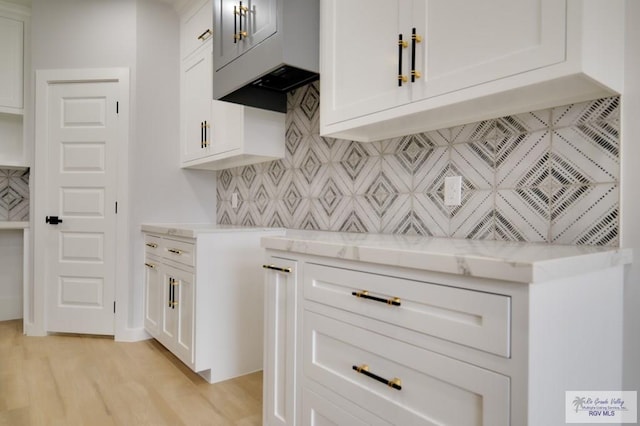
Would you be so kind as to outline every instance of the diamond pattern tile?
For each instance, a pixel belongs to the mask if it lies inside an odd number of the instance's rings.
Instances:
[[[479,122],[473,123],[455,127],[450,129],[451,133],[450,138],[451,143],[463,143],[491,139],[496,138],[496,124],[495,120],[487,120]]]
[[[546,130],[532,133],[503,138],[498,141],[496,164],[496,186],[500,189],[509,189],[525,187],[536,187],[548,184],[549,174],[549,164],[550,136]]]
[[[549,109],[502,117],[496,120],[496,131],[497,137],[513,136],[526,133],[531,133],[536,131],[548,129],[551,125],[551,111]]]
[[[600,183],[618,181],[620,172],[618,135],[617,128],[607,123],[588,123],[583,125],[562,128],[554,131],[553,136],[551,160],[553,183],[561,185]]]
[[[286,157],[281,160],[217,172],[218,223],[339,231],[429,235],[444,237],[616,246],[619,242],[619,204],[618,185],[620,177],[619,144],[619,97],[614,97],[520,114],[434,131],[409,135],[371,143],[362,143],[319,136],[319,86],[317,82],[289,93],[287,100]],[[28,212],[28,177],[24,191],[8,185],[8,172],[0,170],[0,220],[7,220],[9,204],[12,212]],[[444,176],[463,175],[463,201],[461,206],[451,207],[443,205]],[[239,193],[239,208],[231,209],[230,203],[232,192]]]
[[[619,185],[605,185],[575,186],[553,188],[551,196],[551,243],[558,244],[613,246],[619,246]]]
[[[494,239],[495,227],[493,204],[493,192],[489,190],[475,190],[471,191],[463,191],[463,197],[461,206],[452,208],[450,226],[450,236],[454,238],[477,239],[477,240]]]
[[[491,189],[493,186],[495,155],[496,148],[494,140],[483,141],[454,145],[451,152],[451,163],[464,179],[466,181],[469,188],[478,189]]]
[[[450,209],[444,205],[443,193],[420,193],[413,196],[412,210],[417,217],[419,217],[425,228],[427,235],[438,237],[447,237],[449,233]]]
[[[29,170],[16,170],[10,169],[4,170],[0,169],[0,221],[29,221]]]
[[[495,220],[496,224],[496,240],[537,242],[549,242],[550,212],[549,190],[545,188],[525,188],[513,190],[497,190],[496,197]]]
[[[619,119],[620,115],[620,97],[613,97],[605,98],[554,108],[552,110],[552,123],[555,128],[570,126],[591,122],[613,120]]]

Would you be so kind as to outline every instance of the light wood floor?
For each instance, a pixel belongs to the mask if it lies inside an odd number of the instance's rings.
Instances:
[[[187,368],[155,340],[132,343],[118,343],[109,338],[59,335],[42,337],[24,337],[20,321],[0,321],[0,426],[47,425],[89,425],[93,426],[110,425],[239,425],[244,426],[261,425],[262,395],[262,376],[260,372],[217,384],[211,385]]]

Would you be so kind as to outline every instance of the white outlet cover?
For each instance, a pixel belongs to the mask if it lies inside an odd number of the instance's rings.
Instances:
[[[450,177],[445,177],[444,194],[444,204],[448,206],[457,206],[461,205],[461,194],[462,176],[452,176]]]

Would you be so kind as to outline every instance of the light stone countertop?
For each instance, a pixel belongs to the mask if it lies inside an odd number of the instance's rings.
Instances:
[[[606,268],[631,263],[633,250],[605,247],[554,245],[535,243],[504,242],[394,235],[349,233],[318,231],[287,230],[285,236],[268,236],[261,239],[262,247],[277,250],[411,268],[476,277],[531,283],[560,279]]]
[[[17,230],[22,229],[29,228],[29,222],[27,221],[0,221],[0,230]]]
[[[142,232],[146,232],[158,234],[188,238],[195,238],[199,234],[231,232],[244,232],[271,231],[284,233],[284,229],[278,228],[253,227],[226,225],[222,225],[206,223],[154,223],[152,224],[142,224],[141,227]]]

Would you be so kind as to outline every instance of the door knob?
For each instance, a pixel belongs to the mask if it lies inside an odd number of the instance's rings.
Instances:
[[[45,221],[47,223],[52,225],[56,225],[63,222],[64,221],[57,216],[46,216]]]

